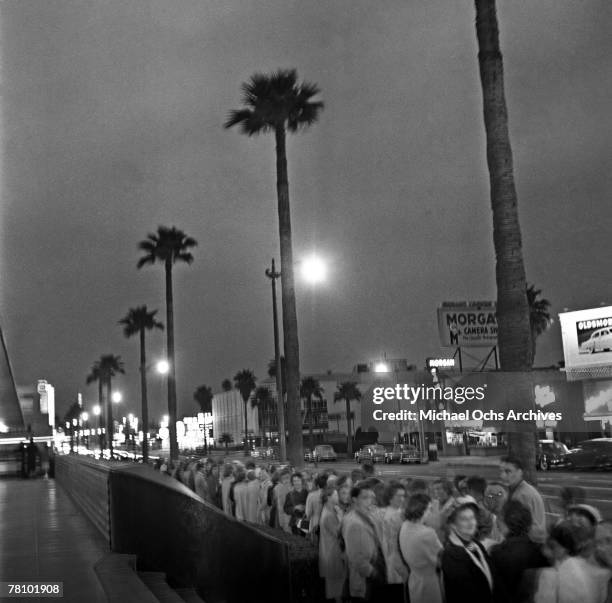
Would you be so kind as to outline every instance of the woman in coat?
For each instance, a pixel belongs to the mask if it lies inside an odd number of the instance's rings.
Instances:
[[[409,573],[408,569],[399,549],[399,535],[401,527],[404,522],[404,513],[405,491],[404,487],[400,482],[392,480],[384,487],[384,506],[381,510],[382,528],[382,540],[387,572],[387,599],[388,603],[398,602],[403,603],[404,599],[404,589]]]
[[[400,529],[399,538],[399,545],[402,556],[410,570],[408,582],[409,596],[410,603],[442,603],[443,599],[441,590],[439,574],[439,556],[442,546],[434,529],[424,524],[431,512],[432,504],[429,496],[422,493],[412,494],[408,500],[404,513],[405,521]]]
[[[324,488],[321,495],[323,506],[319,522],[319,574],[325,581],[325,592],[326,599],[331,599],[338,603],[342,601],[347,575],[346,559],[340,545],[341,512],[338,506],[338,492],[333,486]]]
[[[385,601],[384,590],[386,575],[386,568],[381,544],[380,527],[373,512],[375,494],[367,482],[363,481],[352,488],[351,493],[353,508],[343,517],[342,530],[348,567],[350,595],[354,601],[369,601],[377,603]]]
[[[478,524],[477,520],[478,506],[472,502],[463,502],[456,507],[449,518],[449,534],[448,541],[442,553],[441,561],[446,599],[446,603],[493,603],[494,577],[489,557],[483,545],[477,541],[477,532]]]

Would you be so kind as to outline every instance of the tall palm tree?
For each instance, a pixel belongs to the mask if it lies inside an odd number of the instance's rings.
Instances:
[[[549,312],[550,306],[549,300],[545,298],[539,298],[542,292],[540,289],[536,289],[534,284],[527,286],[527,297],[529,309],[531,338],[532,352],[532,361],[535,361],[536,345],[537,338],[545,332],[552,325],[552,319]]]
[[[314,450],[313,417],[312,407],[313,399],[323,400],[323,395],[324,391],[319,382],[319,381],[312,377],[306,377],[301,381],[300,392],[301,398],[306,400],[307,404],[307,410],[309,433],[309,441],[310,451]]]
[[[176,374],[174,346],[173,292],[172,279],[172,270],[175,263],[180,262],[191,264],[194,258],[189,250],[197,245],[197,241],[175,227],[158,226],[157,233],[150,233],[145,240],[139,243],[138,248],[146,254],[136,263],[139,269],[146,265],[158,262],[164,264],[166,285],[166,299],[167,355],[169,363],[169,369],[167,377],[170,448],[170,458],[174,461],[178,461],[178,447],[176,427],[177,415],[176,386]]]
[[[350,401],[353,400],[359,401],[361,398],[361,392],[358,388],[356,382],[344,382],[337,386],[337,390],[334,394],[334,400],[345,400],[346,404],[347,430],[347,452],[350,459],[353,451],[352,444],[353,435],[352,437],[351,412]]]
[[[248,440],[248,421],[247,406],[252,394],[252,393],[256,386],[256,378],[252,371],[247,369],[243,369],[234,375],[234,386],[240,393],[244,403],[244,419],[245,429],[244,450],[249,451]]]
[[[98,382],[105,384],[106,393],[104,402],[106,419],[106,447],[108,448],[111,458],[113,458],[113,442],[114,424],[112,410],[111,390],[112,388],[112,378],[120,373],[125,374],[124,367],[121,357],[110,354],[100,356],[99,360],[94,363],[90,377],[94,374],[98,374]]]
[[[512,153],[508,128],[508,116],[504,90],[503,61],[499,43],[499,34],[495,0],[475,0],[476,18],[476,30],[479,50],[478,58],[483,96],[483,109],[485,126],[491,202],[493,214],[493,233],[496,262],[498,343],[501,370],[516,373],[515,406],[528,410],[533,406],[533,394],[524,373],[530,370],[532,363],[531,337],[526,279],[523,258],[516,189],[514,179]],[[521,460],[525,468],[526,477],[535,479],[535,425],[531,422],[514,425],[519,430],[508,434],[509,452]]]
[[[299,391],[300,379],[298,333],[294,283],[292,242],[288,177],[287,172],[286,139],[287,132],[295,133],[316,123],[324,103],[313,99],[321,92],[315,84],[304,82],[298,83],[296,69],[280,70],[268,75],[256,73],[242,87],[244,108],[230,112],[224,127],[240,126],[242,132],[248,136],[270,132],[274,133],[276,146],[277,191],[280,243],[281,273],[281,290],[284,348],[287,364],[287,418],[289,436],[288,449],[289,460],[296,466],[303,461],[302,446],[302,424]]]
[[[146,374],[147,370],[146,359],[145,332],[156,329],[163,330],[163,324],[155,319],[158,310],[149,311],[146,305],[134,308],[130,308],[126,316],[119,321],[119,324],[124,326],[124,334],[127,339],[138,334],[140,345],[140,366],[141,388],[141,418],[143,429],[143,438],[142,447],[143,463],[148,463],[149,454],[148,447],[148,433],[149,423]]]
[[[222,389],[224,392],[228,392],[232,390],[232,385],[231,380],[226,378],[226,379],[223,380],[221,384]]]
[[[100,428],[105,416],[105,409],[103,397],[103,380],[100,375],[99,361],[96,361],[92,366],[90,374],[86,378],[86,382],[88,385],[95,382],[98,382],[98,405],[100,409],[100,415],[99,419],[100,423],[98,428]],[[101,451],[105,449],[106,445],[106,441],[105,434],[100,434],[99,442]]]

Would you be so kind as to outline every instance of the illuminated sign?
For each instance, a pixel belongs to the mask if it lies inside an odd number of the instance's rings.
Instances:
[[[491,347],[497,345],[497,334],[498,328],[496,316],[496,303],[490,302],[445,302],[437,309],[439,334],[442,347]]]
[[[426,358],[426,365],[428,369],[435,368],[454,368],[455,364],[455,358]]]
[[[563,313],[559,314],[563,345],[566,371],[569,379],[603,377],[612,375],[612,306]]]

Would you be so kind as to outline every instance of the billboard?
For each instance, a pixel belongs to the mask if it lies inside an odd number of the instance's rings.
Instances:
[[[564,352],[565,366],[570,378],[582,373],[585,378],[594,377],[601,377],[612,374],[612,306],[562,313],[559,314]]]
[[[491,301],[483,302],[444,302],[438,309],[438,325],[441,344],[444,347],[492,347],[497,345],[497,336],[496,303]]]

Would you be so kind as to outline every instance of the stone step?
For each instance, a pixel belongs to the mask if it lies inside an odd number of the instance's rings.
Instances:
[[[145,584],[160,603],[185,603],[184,599],[173,589],[167,583],[165,574],[161,572],[138,572],[138,575],[144,584]]]
[[[112,553],[108,553],[95,563],[94,570],[109,602],[127,601],[137,603],[158,603],[158,599],[144,583],[135,571],[136,563],[136,556]]]

